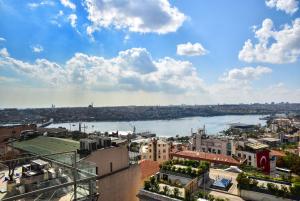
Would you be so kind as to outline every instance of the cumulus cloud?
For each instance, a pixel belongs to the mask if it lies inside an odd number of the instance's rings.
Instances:
[[[2,48],[1,50],[0,48],[0,56],[6,58],[4,57],[9,57],[9,54],[6,48]]]
[[[32,51],[36,53],[39,53],[43,51],[44,49],[42,46],[37,44],[37,45],[32,46]]]
[[[255,67],[252,67],[236,68],[230,70],[223,75],[220,79],[221,81],[230,82],[234,82],[238,81],[247,82],[258,79],[263,75],[266,74],[273,72],[271,71],[273,70],[267,67],[259,66]]]
[[[239,59],[248,62],[261,62],[277,64],[287,63],[291,63],[296,62],[300,55],[300,18],[296,18],[293,22],[291,26],[287,24],[280,30],[276,31],[274,27],[272,19],[265,19],[262,24],[262,28],[254,30],[255,37],[259,42],[255,44],[249,39],[246,41],[242,49],[239,53]]]
[[[77,15],[75,14],[71,14],[68,16],[68,20],[69,20],[72,27],[75,28],[76,28],[77,24]]]
[[[268,7],[273,8],[277,8],[275,9],[280,10],[286,12],[288,14],[292,14],[296,12],[297,12],[298,8],[298,4],[297,0],[266,0],[265,2]]]
[[[165,34],[170,32],[174,32],[182,25],[186,18],[186,16],[182,13],[175,7],[171,6],[168,0],[146,0],[142,1],[130,0],[116,1],[94,0],[85,0],[86,9],[88,13],[88,19],[91,21],[92,25],[87,27],[87,33],[91,34],[95,31],[101,28],[105,28],[112,27],[117,29],[121,29],[125,28],[132,32],[148,33],[151,32],[161,34]]]
[[[2,42],[6,41],[6,39],[2,37],[0,37],[0,42]]]
[[[38,80],[55,85],[62,84],[88,88],[103,91],[125,90],[138,91],[151,91],[156,92],[161,91],[171,93],[183,92],[196,90],[201,92],[202,88],[202,81],[197,74],[195,67],[189,61],[181,61],[166,57],[158,60],[153,60],[149,52],[143,48],[133,48],[128,50],[122,51],[115,57],[108,59],[101,57],[91,56],[81,53],[77,53],[63,65],[43,59],[37,59],[34,63],[30,63],[15,59],[9,56],[6,49],[2,52],[6,52],[0,61],[0,66],[5,67],[9,67],[18,72]]]
[[[73,10],[76,10],[76,5],[72,2],[69,0],[60,0],[61,4],[64,6],[69,8]]]
[[[193,44],[189,42],[185,44],[178,44],[177,47],[177,53],[178,55],[195,56],[201,56],[206,54],[209,52],[199,43],[195,43]]]

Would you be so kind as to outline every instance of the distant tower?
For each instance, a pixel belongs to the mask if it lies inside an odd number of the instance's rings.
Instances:
[[[136,132],[136,128],[137,127],[133,126],[133,134],[137,133]]]
[[[81,122],[79,122],[79,132],[81,132]]]

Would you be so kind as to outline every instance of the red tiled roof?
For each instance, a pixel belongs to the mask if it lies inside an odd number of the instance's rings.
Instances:
[[[191,151],[179,151],[181,152],[172,153],[171,155],[176,157],[189,159],[194,160],[212,162],[212,163],[228,165],[233,165],[237,166],[241,165],[241,162],[237,160],[230,156],[219,154],[207,153],[203,152]]]
[[[141,173],[141,178],[142,180],[158,172],[159,170],[159,163],[155,161],[149,160],[143,160],[138,164],[140,165]]]
[[[284,152],[276,150],[271,150],[270,154],[274,156],[281,157],[287,156],[286,155]]]

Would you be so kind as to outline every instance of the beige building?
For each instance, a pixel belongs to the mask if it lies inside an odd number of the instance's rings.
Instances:
[[[199,151],[209,153],[219,154],[231,156],[233,153],[234,155],[233,139],[227,136],[210,136],[206,135],[205,131],[205,127],[202,129],[198,129],[197,133],[192,133],[192,135],[189,141],[189,149],[195,151]]]
[[[166,140],[154,138],[144,145],[141,146],[140,151],[142,160],[152,160],[161,163],[165,161],[169,160],[170,148],[171,148],[170,143],[166,141]]]
[[[97,184],[99,196],[98,200],[105,201],[114,201],[118,200],[127,201],[133,201],[137,200],[136,193],[137,195],[140,185],[140,179],[141,175],[140,168],[138,164],[131,164],[130,161],[127,146],[122,145],[118,146],[110,146],[105,148],[97,149],[93,151],[87,156],[83,160],[91,162],[96,165],[96,173],[98,176]]]

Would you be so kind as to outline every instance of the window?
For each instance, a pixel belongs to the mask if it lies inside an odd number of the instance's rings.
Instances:
[[[202,148],[202,151],[205,152],[205,148]]]
[[[251,156],[249,154],[248,159],[249,160],[251,161]]]
[[[158,157],[159,158],[161,158],[160,154]]]
[[[166,153],[166,151],[167,150],[163,149],[163,153]]]
[[[221,154],[221,150],[217,150],[218,154]]]
[[[158,144],[158,147],[160,147],[160,144]]]
[[[98,167],[96,165],[96,173],[98,176]]]
[[[151,153],[151,149],[149,149],[150,154]]]
[[[163,159],[164,160],[166,160],[166,156],[164,154]]]
[[[241,157],[241,155],[242,154],[238,153],[238,157]]]
[[[113,169],[113,165],[111,161],[110,163],[110,170],[112,173]]]
[[[208,152],[211,152],[211,148],[208,148]]]

